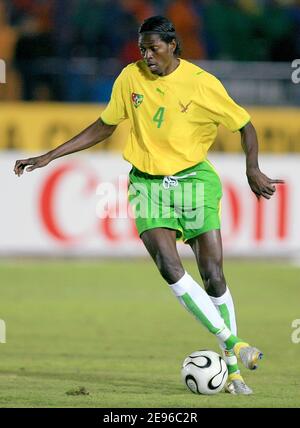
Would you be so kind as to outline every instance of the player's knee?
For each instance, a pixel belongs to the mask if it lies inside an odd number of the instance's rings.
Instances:
[[[219,297],[223,295],[225,293],[226,289],[226,284],[224,275],[222,270],[218,269],[210,269],[206,271],[205,271],[202,275],[204,282],[205,288],[208,294],[214,297]]]
[[[184,270],[181,264],[173,259],[164,255],[159,254],[156,258],[156,264],[162,276],[168,284],[173,284],[180,280],[181,278],[184,274]]]
[[[183,268],[179,266],[175,267],[174,266],[171,268],[164,266],[160,271],[160,272],[162,276],[168,284],[174,284],[180,280],[183,276],[185,272]]]

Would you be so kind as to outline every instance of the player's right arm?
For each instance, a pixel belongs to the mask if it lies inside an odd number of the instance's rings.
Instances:
[[[22,175],[26,167],[29,166],[26,171],[30,172],[37,168],[43,167],[47,165],[52,161],[63,156],[87,149],[111,136],[117,126],[115,125],[109,125],[104,123],[100,117],[92,124],[70,140],[50,151],[42,155],[26,159],[16,161],[14,169],[15,174],[19,176]]]

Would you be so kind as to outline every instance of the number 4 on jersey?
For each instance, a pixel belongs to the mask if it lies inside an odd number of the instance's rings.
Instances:
[[[165,108],[163,107],[159,107],[157,111],[153,117],[153,121],[157,123],[157,127],[160,128],[164,119]]]

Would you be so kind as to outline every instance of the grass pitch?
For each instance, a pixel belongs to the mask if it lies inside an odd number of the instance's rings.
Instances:
[[[0,306],[0,318],[6,321],[7,344],[0,344],[0,407],[166,407],[189,408],[218,407],[300,407],[300,345],[291,342],[292,320],[300,318],[300,269],[279,263],[229,262],[225,263],[225,271],[236,305],[240,336],[262,349],[265,357],[256,373],[242,370],[249,385],[254,389],[255,396],[243,397],[220,393],[214,396],[200,396],[190,393],[181,382],[180,369],[182,361],[191,352],[204,347],[218,351],[215,339],[181,307],[159,275],[153,262],[140,261],[90,262],[1,262]],[[195,263],[185,260],[186,269],[200,282]]]

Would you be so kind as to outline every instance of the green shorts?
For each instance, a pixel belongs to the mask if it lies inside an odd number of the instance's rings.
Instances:
[[[129,184],[128,193],[129,201],[135,220],[136,226],[140,236],[144,231],[155,228],[167,228],[177,230],[176,237],[185,241],[211,230],[220,229],[220,203],[222,195],[222,187],[220,179],[216,171],[209,161],[206,160],[194,166],[177,173],[173,176],[155,176],[144,173],[133,167],[129,174]]]

